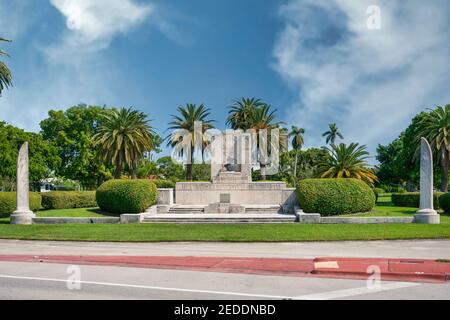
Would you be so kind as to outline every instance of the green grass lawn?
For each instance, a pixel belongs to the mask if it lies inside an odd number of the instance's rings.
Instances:
[[[85,241],[118,241],[145,242],[168,241],[203,241],[258,242],[305,241],[374,240],[421,239],[450,239],[450,217],[442,214],[441,225],[396,224],[364,225],[314,225],[292,224],[241,224],[237,225],[179,224],[147,224],[125,225],[39,225],[21,226],[9,225],[9,219],[0,219],[0,238],[7,239],[52,240]],[[377,205],[371,213],[352,215],[353,216],[412,216],[417,209],[391,206],[389,195],[380,198]],[[46,217],[98,217],[105,216],[96,207],[86,209],[73,209],[41,211],[37,216]]]

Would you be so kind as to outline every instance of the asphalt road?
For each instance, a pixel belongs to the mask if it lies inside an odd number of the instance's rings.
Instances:
[[[274,276],[173,270],[99,266],[74,266],[58,264],[0,262],[0,299],[177,299],[241,299],[245,300],[262,299],[401,299],[450,299],[450,284],[430,284],[391,282],[382,282],[380,287],[368,288],[366,281],[352,280]]]

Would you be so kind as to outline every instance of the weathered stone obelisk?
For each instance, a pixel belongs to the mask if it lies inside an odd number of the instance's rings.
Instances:
[[[17,164],[17,180],[16,195],[17,207],[16,211],[12,214],[10,219],[12,224],[31,224],[35,214],[30,210],[29,205],[29,169],[28,146],[28,142],[25,142],[21,147],[19,153]]]
[[[425,138],[421,138],[421,143],[420,168],[420,208],[417,212],[414,219],[414,223],[433,224],[440,224],[440,215],[434,210],[433,199],[433,161],[431,148],[428,142]]]

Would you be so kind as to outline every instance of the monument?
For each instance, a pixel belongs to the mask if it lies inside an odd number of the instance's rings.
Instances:
[[[19,153],[17,163],[17,173],[16,202],[17,208],[15,212],[11,215],[10,220],[11,224],[31,224],[35,214],[30,210],[29,205],[29,169],[28,146],[28,142],[25,142],[21,147]]]
[[[224,134],[217,135],[212,138],[210,147],[211,159],[211,182],[177,182],[175,190],[175,205],[168,212],[175,212],[176,207],[184,206],[185,210],[191,212],[195,209],[204,213],[231,213],[294,212],[295,208],[299,206],[295,189],[286,187],[284,182],[271,181],[267,182],[252,182],[252,166],[255,165],[253,156],[257,145],[252,141],[253,137],[248,133],[244,133],[239,130],[226,130]]]
[[[433,161],[431,148],[428,142],[425,138],[421,138],[420,163],[420,208],[417,212],[414,219],[414,223],[431,224],[440,224],[440,215],[434,210],[433,199]]]

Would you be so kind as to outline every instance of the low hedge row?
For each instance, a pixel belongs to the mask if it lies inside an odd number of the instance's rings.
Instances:
[[[9,217],[16,209],[16,192],[0,192],[0,218]],[[41,207],[41,197],[39,193],[29,192],[30,211],[38,211]]]
[[[103,210],[112,213],[120,214],[127,213],[141,213],[156,203],[157,189],[155,184],[149,180],[111,180],[102,184],[96,191],[96,198],[98,206]]]
[[[299,182],[297,188],[300,204],[304,212],[309,213],[319,213],[326,216],[346,214],[371,211],[375,204],[375,195],[373,191],[367,184],[360,180],[354,179],[306,179]]]
[[[374,188],[373,191],[375,195],[376,199],[376,203],[377,202],[380,195],[385,193],[384,189],[380,188]]]
[[[158,179],[156,180],[150,180],[155,184],[157,188],[169,188],[174,189],[175,187],[175,183],[173,181],[169,180]]]
[[[439,197],[439,204],[440,208],[444,210],[446,213],[450,213],[450,193],[445,193]]]
[[[42,199],[42,204],[43,208],[48,210],[53,209],[62,209],[79,208],[83,208],[96,207],[97,205],[95,195],[95,191],[55,191],[51,192],[41,193]]]
[[[412,207],[419,208],[420,206],[420,192],[408,192],[406,193],[396,193],[392,194],[391,199],[392,202],[394,206],[407,207]],[[439,197],[443,195],[445,193],[440,192],[436,192],[435,194],[434,192],[434,205],[435,209],[439,209]]]

